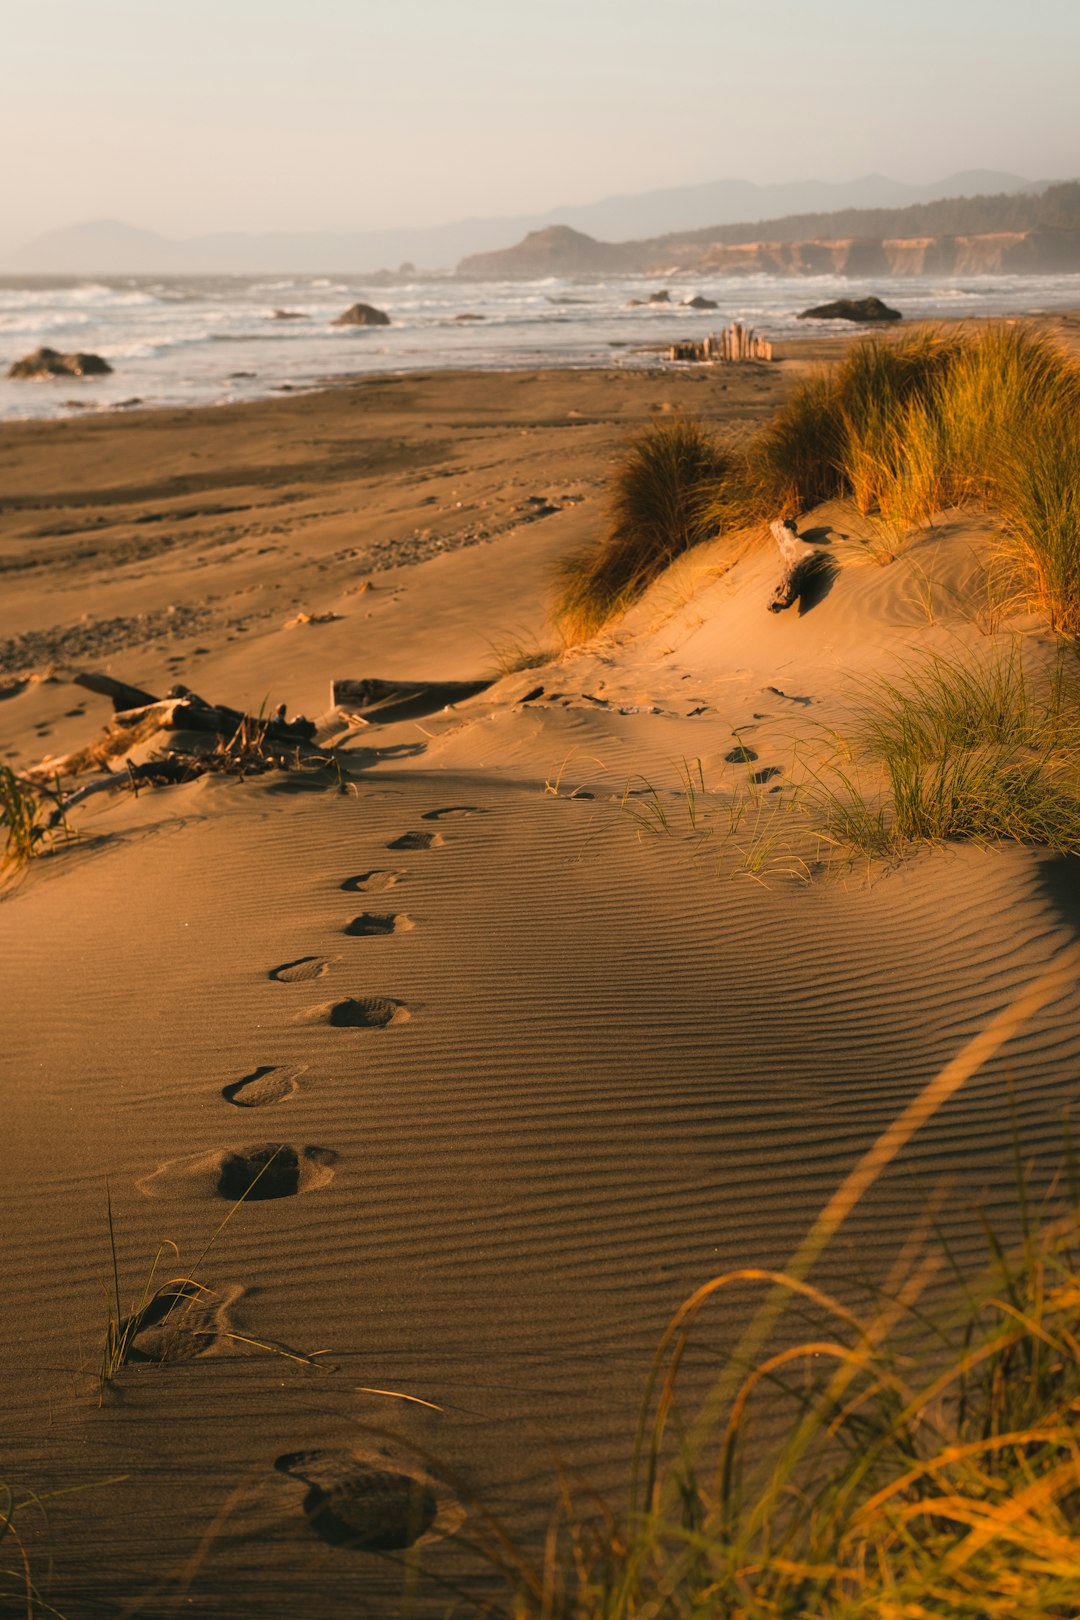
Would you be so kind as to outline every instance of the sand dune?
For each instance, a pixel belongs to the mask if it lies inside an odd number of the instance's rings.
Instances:
[[[0,1191],[4,1472],[38,1490],[124,1477],[51,1507],[52,1602],[69,1615],[400,1613],[404,1580],[392,1553],[411,1537],[436,1577],[498,1589],[451,1533],[484,1502],[527,1542],[544,1533],[558,1459],[617,1492],[648,1354],[687,1292],[723,1267],[782,1264],[853,1159],[942,1064],[1075,935],[1080,900],[1071,866],[1017,848],[929,851],[887,870],[840,864],[803,883],[785,852],[748,874],[736,839],[702,843],[688,821],[683,762],[698,762],[714,809],[753,771],[763,811],[805,752],[850,718],[861,680],[931,649],[985,654],[986,519],[955,515],[885,568],[870,557],[850,512],[814,514],[837,571],[810,612],[766,613],[776,558],[702,547],[609,634],[561,655],[545,620],[552,563],[599,531],[607,463],[627,429],[666,404],[715,414],[724,432],[742,435],[786,386],[780,366],[741,383],[628,374],[413,378],[250,408],[20,429],[6,439],[2,566],[6,572],[4,753],[21,766],[88,741],[110,705],[44,674],[50,665],[95,664],[156,691],[181,678],[213,700],[323,714],[331,678],[492,682],[454,707],[345,727],[338,740],[343,782],[279,773],[96,796],[74,813],[78,842],[29,866],[0,890],[8,1160]],[[935,1119],[861,1206],[820,1275],[855,1293],[881,1276],[931,1194],[947,1188],[944,1222],[961,1261],[980,1250],[980,1207],[1008,1220],[1014,1201],[1009,1082],[1037,1177],[1054,1165],[1080,1059],[1076,992],[1049,1006]],[[189,1360],[129,1366],[98,1408],[95,1373],[110,1274],[104,1191],[109,1178],[125,1300],[165,1239],[164,1275],[183,1275],[259,1168],[262,1188],[235,1212],[198,1270],[221,1298]],[[738,1295],[687,1369],[687,1394],[701,1390],[751,1307]],[[445,1613],[445,1594],[432,1579],[417,1587],[414,1613]],[[653,837],[631,811],[660,803],[673,833]],[[503,674],[507,642],[550,661]],[[283,628],[296,608],[342,617]]]

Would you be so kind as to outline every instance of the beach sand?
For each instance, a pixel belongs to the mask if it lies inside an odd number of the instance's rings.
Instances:
[[[723,805],[747,768],[724,758],[741,744],[755,753],[759,833],[796,758],[850,719],[861,681],[925,652],[985,651],[990,518],[973,512],[943,518],[889,567],[875,562],[850,511],[814,514],[837,574],[811,611],[766,612],[778,560],[764,548],[733,561],[721,541],[692,553],[605,636],[563,651],[548,621],[553,567],[602,532],[609,469],[629,431],[679,411],[701,416],[734,442],[766,418],[812,353],[776,365],[663,373],[438,374],[376,380],[255,405],[18,425],[0,443],[0,761],[23,769],[86,744],[110,718],[110,703],[60,678],[71,669],[103,670],[158,694],[179,680],[214,702],[324,716],[332,678],[491,683],[452,707],[420,699],[349,730],[338,750],[343,778],[279,772],[96,795],[71,815],[79,840],[7,877],[0,889],[4,1037],[0,1475],[22,1492],[89,1487],[25,1518],[35,1574],[64,1615],[344,1616],[448,1612],[447,1580],[495,1595],[499,1581],[449,1532],[483,1533],[486,1507],[527,1547],[541,1543],[563,1467],[618,1500],[648,1358],[669,1316],[693,1288],[727,1267],[783,1265],[843,1174],[907,1100],[1076,934],[1080,894],[1070,866],[1022,848],[929,850],[891,868],[841,864],[805,883],[780,822],[756,865],[746,826],[723,845],[693,836],[683,762]],[[961,1264],[982,1253],[980,1207],[1008,1223],[1015,1189],[1009,1082],[1036,1180],[1055,1164],[1080,1057],[1077,995],[1048,1005],[934,1120],[865,1198],[817,1274],[857,1298],[881,1278],[933,1195]],[[109,1189],[125,1310],[163,1242],[160,1278],[187,1276],[231,1206],[237,1166],[268,1145],[285,1147],[274,1194],[239,1206],[196,1272],[216,1293],[192,1314],[191,1358],[127,1366],[99,1404],[97,1368],[113,1282],[105,1202]],[[334,1524],[368,1522],[372,1490],[397,1498],[418,1480],[425,1576],[405,1577],[395,1555],[335,1544]],[[754,1305],[747,1290],[718,1307],[685,1371],[691,1406]],[[653,837],[656,804],[673,830]]]

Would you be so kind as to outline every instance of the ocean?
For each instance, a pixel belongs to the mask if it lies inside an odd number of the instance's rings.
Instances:
[[[80,412],[250,400],[361,375],[441,368],[638,367],[667,365],[662,345],[704,335],[738,319],[773,339],[808,330],[796,319],[801,309],[837,298],[875,293],[910,318],[1013,315],[1080,306],[1080,274],[1062,276],[876,279],[868,285],[837,277],[796,279],[767,276],[669,281],[671,305],[627,308],[665,284],[662,279],[630,277],[473,283],[455,279],[423,279],[382,287],[348,276],[0,278],[0,419],[56,417]],[[7,379],[9,363],[42,345],[101,354],[115,369],[110,377],[39,382]],[[357,300],[372,303],[390,315],[390,328],[336,328],[330,323]],[[699,293],[717,301],[716,312],[679,308],[679,301]],[[845,323],[814,323],[812,331],[851,330]],[[274,310],[284,310],[299,318],[281,319]]]

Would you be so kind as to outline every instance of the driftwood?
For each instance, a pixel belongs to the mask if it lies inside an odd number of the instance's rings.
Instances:
[[[794,521],[777,519],[771,522],[770,529],[779,549],[784,565],[784,571],[774,590],[769,606],[769,611],[778,612],[790,606],[801,596],[809,581],[830,565],[827,553],[817,549],[810,550],[798,535]]]
[[[389,700],[415,696],[433,690],[446,695],[446,701],[453,701],[474,695],[490,683],[483,681],[477,682],[427,681],[421,680],[399,681],[371,678],[356,680],[334,680],[331,684],[331,701],[334,706],[351,707],[360,710],[373,707]]]
[[[229,741],[236,738],[238,752],[249,752],[266,744],[281,744],[291,748],[311,743],[315,735],[315,723],[303,717],[286,718],[284,704],[270,717],[252,716],[228,706],[211,704],[179,684],[164,699],[156,699],[116,712],[103,735],[74,753],[44,761],[26,774],[37,779],[73,774],[127,755],[134,747],[162,732],[194,731],[215,735]],[[111,683],[118,692],[136,693],[137,689],[94,675],[91,680]],[[104,684],[88,688],[113,696]]]
[[[126,768],[96,778],[63,797],[49,817],[49,827],[60,824],[70,809],[97,794],[137,786],[141,783],[156,785],[181,782],[199,774],[198,764],[189,757],[165,756],[166,757],[137,764],[126,762]]]
[[[72,683],[97,694],[109,697],[113,703],[114,711],[125,711],[144,707],[158,701],[154,695],[103,673],[88,671],[76,671],[68,677]]]
[[[362,718],[373,711],[379,712],[371,717],[381,722],[415,718],[463,701],[483,691],[492,683],[488,680],[468,682],[456,681],[399,681],[368,678],[357,680],[332,680],[331,685],[331,711]]]

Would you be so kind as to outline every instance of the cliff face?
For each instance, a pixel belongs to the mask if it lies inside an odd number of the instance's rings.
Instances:
[[[767,273],[794,277],[830,274],[862,279],[875,276],[970,275],[1013,273],[1032,274],[1080,271],[1080,230],[1051,230],[912,237],[845,237],[787,241],[760,240],[729,244],[672,241],[607,244],[561,226],[531,233],[511,249],[472,256],[457,266],[460,275],[484,279],[534,278],[546,275],[619,274],[671,275],[679,271],[725,276]]]

